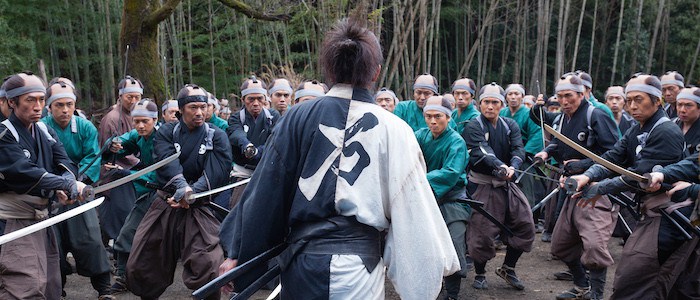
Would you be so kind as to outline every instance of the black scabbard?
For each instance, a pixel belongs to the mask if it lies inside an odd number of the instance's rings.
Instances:
[[[484,202],[482,202],[470,199],[458,199],[457,202],[465,203],[469,205],[483,216],[494,224],[498,227],[510,237],[514,236],[513,232],[507,227],[487,211],[483,209]]]

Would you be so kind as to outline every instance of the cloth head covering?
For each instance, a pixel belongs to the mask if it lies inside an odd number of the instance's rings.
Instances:
[[[506,87],[505,92],[506,96],[510,91],[518,91],[523,96],[525,95],[525,91],[524,87],[520,84],[510,84]]]
[[[252,76],[244,82],[241,87],[241,95],[244,99],[247,95],[255,93],[267,95],[268,93],[265,83],[257,79],[256,76]]]
[[[376,94],[374,98],[375,100],[381,97],[394,99],[394,102],[395,104],[399,102],[399,100],[395,93],[391,90],[385,87],[383,88],[381,88]]]
[[[423,110],[424,113],[428,111],[437,111],[446,114],[450,118],[452,111],[452,107],[448,99],[446,99],[442,96],[432,96],[427,100]]]
[[[643,92],[661,99],[662,96],[660,79],[653,75],[641,74],[635,74],[627,83],[625,87],[625,94],[628,94],[630,92]]]
[[[456,90],[465,90],[467,91],[474,97],[476,93],[476,87],[475,83],[472,79],[468,78],[462,78],[453,82],[452,86],[452,90],[453,94]]]
[[[10,99],[26,94],[34,92],[39,92],[46,93],[46,88],[43,81],[35,75],[29,75],[25,73],[20,73],[12,76],[18,76],[22,78],[24,82],[24,85],[11,89],[7,89],[7,85],[5,88],[6,98]]]
[[[174,108],[173,107],[177,108],[178,106],[178,102],[175,100],[169,100],[165,102],[164,102],[162,106],[161,111],[164,112],[170,108]]]
[[[208,103],[207,91],[203,88],[199,86],[192,84],[188,84],[182,88],[178,94],[178,106],[181,111],[184,106],[190,103],[195,102],[199,102]],[[200,90],[204,92],[204,95],[191,95],[193,90]]]
[[[700,88],[696,87],[691,87],[689,88],[683,88],[679,93],[677,96],[677,100],[683,99],[686,100],[690,100],[696,102],[699,106],[700,104]]]
[[[525,95],[523,98],[523,103],[525,104],[529,104],[534,105],[535,103],[535,97],[532,95]]]
[[[279,78],[280,79],[275,79],[272,83],[268,91],[268,92],[270,96],[276,92],[279,91],[286,91],[291,95],[293,92],[293,90],[290,83],[287,79]]]
[[[209,92],[208,93],[208,104],[214,105],[215,109],[215,111],[220,109],[220,105],[218,101],[214,95]]]
[[[662,86],[667,84],[671,84],[676,85],[682,88],[685,86],[684,83],[684,78],[681,74],[676,71],[669,71],[660,77],[660,79]]]
[[[612,86],[608,88],[605,93],[605,99],[612,95],[617,95],[623,98],[624,99],[625,98],[625,94],[624,89],[622,86]]]
[[[575,71],[576,76],[582,81],[583,86],[588,88],[591,89],[592,89],[592,77],[587,72],[580,70],[576,70],[578,71]]]
[[[575,92],[584,93],[585,89],[580,78],[574,74],[570,73],[567,73],[560,78],[557,82],[555,86],[555,92],[558,92],[566,90],[570,90]]]
[[[46,90],[47,96],[50,92],[51,96],[46,100],[46,107],[50,107],[53,102],[57,100],[67,98],[71,99],[76,102],[77,98],[73,86],[68,84],[64,82],[57,82],[48,87]]]
[[[419,88],[427,89],[431,91],[436,95],[438,94],[438,88],[437,79],[433,76],[429,74],[426,73],[417,77],[414,83],[413,88],[415,90]]]
[[[139,117],[158,118],[158,109],[156,103],[149,98],[145,98],[135,103],[131,110],[131,117]]]
[[[456,103],[456,100],[453,95],[449,93],[446,93],[442,95],[443,98],[447,100],[453,105]]]
[[[124,79],[125,85],[124,87],[119,89],[119,96],[120,96],[127,93],[138,93],[142,95],[143,95],[143,87],[140,83],[139,81],[132,77],[127,75]]]
[[[304,82],[299,85],[294,93],[294,99],[295,101],[302,97],[308,96],[319,97],[324,96],[327,91],[324,83],[318,83],[320,82],[313,80],[315,81],[310,81]]]
[[[505,98],[504,96],[505,92],[502,87],[494,82],[491,83],[483,86],[480,91],[479,94],[479,101],[480,101],[486,98],[492,98],[497,99],[501,101],[505,104]]]

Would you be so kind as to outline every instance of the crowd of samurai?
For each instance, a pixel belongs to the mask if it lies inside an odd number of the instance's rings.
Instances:
[[[375,87],[370,102],[392,114],[377,114],[377,118],[398,118],[412,129],[421,151],[385,153],[397,157],[422,156],[424,174],[440,212],[459,263],[458,271],[443,275],[440,297],[458,300],[461,288],[489,289],[489,282],[503,280],[514,290],[538,289],[538,281],[520,279],[527,270],[517,269],[518,260],[532,250],[536,237],[549,245],[553,264],[562,265],[553,278],[571,281],[570,289],[557,294],[555,299],[697,299],[700,295],[700,254],[697,198],[700,191],[700,89],[689,85],[676,70],[656,75],[640,73],[594,97],[594,78],[584,70],[558,75],[549,96],[537,86],[527,90],[522,83],[489,83],[479,87],[472,78],[450,78],[451,86],[438,87],[439,80],[428,73],[415,77],[407,100],[387,88]],[[48,82],[31,72],[22,72],[5,77],[0,93],[0,234],[10,233],[84,204],[86,186],[98,187],[135,173],[179,153],[176,159],[129,182],[96,195],[106,199],[96,210],[91,210],[47,228],[0,245],[0,299],[61,299],[72,272],[89,278],[100,299],[114,299],[127,291],[146,299],[156,299],[171,285],[178,261],[183,265],[182,281],[194,291],[217,277],[239,253],[229,229],[239,202],[259,190],[269,188],[290,178],[257,178],[254,188],[242,181],[269,174],[256,171],[257,166],[284,154],[268,154],[270,137],[291,134],[304,124],[284,123],[287,115],[323,100],[330,87],[316,80],[293,84],[283,77],[266,82],[253,76],[242,82],[240,95],[219,99],[198,84],[188,84],[180,88],[176,98],[156,105],[138,78],[126,75],[115,88],[116,100],[108,113],[91,119],[76,106],[81,95],[72,79],[58,76]],[[314,197],[325,173],[318,177],[301,174],[300,189],[283,191]],[[373,126],[371,119],[360,120],[344,133],[350,139]],[[213,195],[196,197],[200,193],[241,181],[240,185]],[[502,263],[488,273],[487,262],[495,258],[497,251],[505,251]],[[610,243],[624,244],[622,254],[614,260],[608,248]],[[334,155],[319,159],[318,168],[331,167]],[[283,170],[289,162],[278,161],[279,175],[294,178]],[[616,264],[613,282],[606,282],[608,268]],[[343,156],[363,156],[345,152],[352,147],[342,146]],[[628,172],[615,171],[609,165],[617,165]],[[593,160],[588,150],[606,161]],[[208,298],[219,299],[218,292]]]

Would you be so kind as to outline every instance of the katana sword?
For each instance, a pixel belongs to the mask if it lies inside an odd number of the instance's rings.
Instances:
[[[162,160],[155,163],[134,173],[118,179],[109,183],[95,187],[93,193],[96,194],[103,192],[132,181],[137,178],[148,173],[157,169],[173,161],[179,157],[180,152],[176,152]]]
[[[525,175],[528,175],[537,178],[547,181],[555,182],[555,183],[559,184],[559,181],[548,177],[535,174],[524,171],[518,170],[516,168],[515,172],[520,174],[518,178],[519,179]],[[515,183],[517,183],[517,178],[516,181]]]
[[[219,193],[226,190],[230,189],[249,183],[251,179],[249,178],[243,180],[217,188],[207,191],[201,192],[196,194],[190,195],[189,199],[192,200],[208,196]]]
[[[578,152],[591,159],[595,162],[603,166],[611,171],[616,173],[622,175],[632,178],[632,179],[641,183],[645,183],[648,182],[648,178],[630,171],[611,162],[597,155],[586,148],[578,144],[554,129],[550,126],[544,123],[545,130],[570,147]]]
[[[538,209],[544,205],[555,195],[559,192],[560,189],[557,187],[544,198],[534,206],[531,210],[534,213]]]
[[[618,211],[618,221],[621,221],[622,226],[625,231],[627,232],[628,236],[632,234],[632,231],[626,220],[624,218],[622,214]]]
[[[282,243],[264,252],[252,259],[230,270],[211,281],[192,293],[192,296],[196,299],[203,299],[215,292],[218,292],[220,288],[251,269],[269,261],[280,254],[287,246],[287,243]]]
[[[103,203],[105,197],[100,197],[100,198],[90,201],[84,204],[55,216],[42,221],[23,228],[0,236],[0,245],[1,245],[19,238],[49,227],[63,221],[78,215],[96,207]]]
[[[543,160],[541,158],[537,157],[536,157],[528,167],[524,170],[521,173],[516,179],[514,182],[514,183],[518,184],[521,180],[524,175],[527,174],[532,174],[526,172],[528,171],[534,167],[535,167],[543,163]],[[518,171],[517,169],[516,172]]]
[[[507,227],[487,211],[483,209],[484,202],[482,202],[470,199],[458,199],[456,202],[468,204],[488,220],[494,224],[510,237],[514,236],[513,232]]]

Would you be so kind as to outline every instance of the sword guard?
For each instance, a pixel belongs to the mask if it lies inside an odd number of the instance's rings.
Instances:
[[[83,189],[81,195],[82,200],[83,198],[83,202],[88,202],[94,200],[95,196],[94,189],[91,185],[86,185]]]
[[[570,177],[568,178],[567,178],[564,184],[564,188],[567,192],[567,194],[576,194],[574,193],[578,192],[578,182]]]

